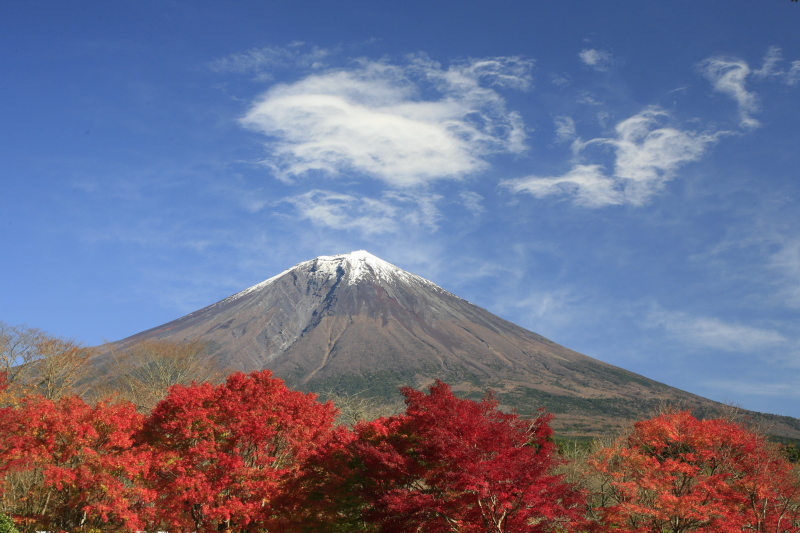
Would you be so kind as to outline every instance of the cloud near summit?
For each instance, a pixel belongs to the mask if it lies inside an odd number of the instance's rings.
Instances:
[[[263,162],[280,179],[290,182],[309,174],[336,176],[346,172],[374,178],[396,188],[412,187],[443,179],[458,179],[488,168],[485,157],[499,153],[520,153],[526,149],[524,127],[520,115],[507,109],[498,88],[525,90],[531,86],[531,61],[513,56],[461,62],[446,68],[424,57],[416,57],[401,66],[380,61],[360,60],[352,69],[334,69],[310,75],[296,82],[276,84],[256,100],[241,121],[244,126],[267,135],[267,155]]]
[[[436,230],[440,214],[435,205],[441,196],[424,193],[409,193],[394,191],[384,192],[381,198],[371,198],[366,196],[315,189],[303,194],[288,198],[284,201],[294,206],[302,218],[317,226],[341,229],[356,232],[368,236],[399,232],[413,226]]]

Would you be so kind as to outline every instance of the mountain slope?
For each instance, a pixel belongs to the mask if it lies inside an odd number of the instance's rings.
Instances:
[[[502,319],[450,293],[427,280],[400,269],[364,251],[321,257],[302,263],[244,291],[181,318],[115,343],[120,349],[146,339],[200,339],[209,342],[222,367],[238,370],[270,369],[294,388],[318,391],[358,392],[384,399],[396,399],[398,385],[426,386],[437,378],[447,381],[457,391],[478,396],[490,387],[503,403],[528,413],[543,405],[558,415],[556,426],[564,433],[581,434],[609,433],[630,420],[645,417],[662,402],[690,404],[700,414],[713,412],[719,405],[565,348],[541,336]],[[775,417],[782,434],[800,436],[800,426],[792,428],[792,418]]]

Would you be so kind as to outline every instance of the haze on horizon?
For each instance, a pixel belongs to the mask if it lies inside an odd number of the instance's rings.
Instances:
[[[800,44],[795,37],[800,5],[788,1],[704,3],[621,0],[612,4],[539,2],[383,3],[349,0],[332,5],[306,1],[228,4],[220,2],[106,3],[94,0],[67,4],[47,1],[0,5],[3,73],[0,216],[0,321],[25,324],[91,344],[120,339],[209,305],[314,257],[366,250],[502,317],[582,353],[713,400],[734,402],[749,409],[799,417],[800,377],[800,150]]]

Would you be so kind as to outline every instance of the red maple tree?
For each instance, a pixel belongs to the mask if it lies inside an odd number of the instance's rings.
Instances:
[[[689,413],[683,411],[666,413],[649,420],[636,423],[630,435],[599,451],[590,462],[600,481],[597,491],[598,519],[601,530],[611,529],[623,533],[680,533],[692,531],[707,533],[752,531],[781,533],[798,531],[799,484],[792,473],[792,467],[763,437],[735,423],[724,420],[698,420]]]
[[[235,528],[239,531],[273,530],[279,527],[284,513],[272,503],[283,493],[286,483],[298,473],[303,458],[332,431],[335,411],[332,405],[319,403],[313,395],[290,390],[267,370],[250,374],[236,373],[229,376],[224,384],[216,386],[206,383],[171,387],[168,396],[156,406],[146,423],[142,438],[152,450],[155,460],[152,482],[159,495],[156,506],[161,524],[168,529],[206,531]]]
[[[390,532],[423,531],[428,532],[498,533],[515,532],[527,533],[553,531],[582,518],[582,495],[552,471],[560,462],[556,455],[549,422],[553,416],[542,413],[532,421],[501,412],[495,399],[490,395],[480,402],[456,398],[447,384],[436,381],[427,394],[410,388],[402,389],[408,407],[403,414],[357,425],[351,438],[342,443],[348,454],[334,448],[333,453],[346,458],[347,475],[342,475],[342,467],[327,467],[336,480],[337,494],[347,494],[342,520],[354,529]]]
[[[149,460],[134,447],[133,434],[140,429],[143,419],[131,404],[113,404],[101,402],[91,407],[77,397],[67,397],[53,401],[37,395],[23,398],[18,406],[0,409],[0,475],[3,481],[0,491],[4,504],[19,522],[37,530],[66,531],[81,528],[103,531],[143,529],[149,503],[155,495],[141,483],[149,464]]]

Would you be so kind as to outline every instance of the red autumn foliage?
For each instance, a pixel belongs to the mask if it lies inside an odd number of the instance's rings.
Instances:
[[[144,418],[130,405],[98,403],[94,408],[76,397],[65,397],[53,402],[38,395],[24,398],[18,407],[0,409],[0,429],[4,437],[0,440],[0,470],[4,483],[0,490],[0,495],[5,500],[12,498],[16,517],[20,523],[49,531],[73,530],[79,527],[99,531],[111,531],[123,528],[130,530],[143,529],[147,508],[154,495],[140,483],[148,466],[147,458],[133,447],[133,434],[140,429]]]
[[[343,507],[338,508],[344,520],[356,529],[359,524],[367,530],[391,532],[423,531],[432,533],[447,532],[536,532],[555,531],[582,518],[582,496],[552,471],[560,462],[556,455],[549,422],[553,416],[542,414],[534,420],[523,420],[518,415],[499,412],[497,402],[490,395],[480,402],[456,398],[446,384],[438,381],[427,394],[410,388],[402,389],[408,407],[404,414],[357,425],[353,436],[339,440],[348,453],[332,449],[333,455],[348,458],[346,465],[349,471],[342,475],[342,466],[326,466],[334,477],[336,492],[328,497],[336,500],[336,494],[345,494]]]
[[[698,420],[686,412],[673,412],[637,423],[629,436],[598,452],[591,463],[604,483],[598,494],[600,531],[611,530],[621,533],[679,533],[691,531],[710,533],[752,531],[782,533],[798,532],[799,485],[792,473],[792,466],[761,436],[749,431],[737,424],[723,420]]]
[[[0,371],[0,409],[6,407],[12,403],[11,400],[9,391],[10,387],[10,382],[8,378],[8,371]]]
[[[174,386],[148,417],[137,413],[133,404],[102,403],[91,406],[74,396],[52,401],[40,396],[24,396],[0,409],[0,511],[13,516],[21,530],[98,532],[171,531],[321,533],[336,532],[517,533],[587,531],[624,533],[743,532],[798,533],[800,529],[800,485],[790,463],[763,437],[727,420],[698,420],[685,412],[671,412],[635,424],[632,432],[591,457],[594,524],[584,521],[585,495],[554,472],[561,463],[552,441],[551,416],[543,413],[531,421],[501,411],[491,394],[479,402],[457,398],[446,384],[438,382],[426,393],[405,387],[406,413],[334,429],[335,408],[311,395],[289,390],[268,371],[230,375],[225,383]]]
[[[208,531],[231,528],[241,531],[279,530],[283,515],[272,502],[284,494],[286,483],[298,474],[302,460],[332,431],[335,411],[332,405],[318,403],[313,395],[290,390],[267,370],[247,374],[231,374],[224,383],[215,387],[207,383],[172,387],[167,397],[156,406],[147,422],[142,437],[153,452],[155,460],[152,483],[159,495],[156,505],[160,524],[171,530]]]

